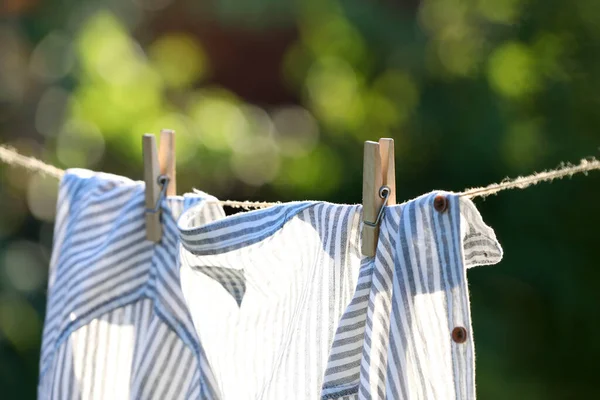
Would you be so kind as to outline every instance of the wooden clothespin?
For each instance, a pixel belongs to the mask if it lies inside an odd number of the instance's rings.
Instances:
[[[379,225],[383,211],[385,205],[396,205],[395,163],[394,158],[394,143],[393,139],[387,138],[382,138],[378,142],[366,141],[364,147],[363,184],[363,220],[362,243],[362,253],[366,256],[375,256],[379,232]]]
[[[161,133],[159,150],[158,153],[154,134],[145,134],[142,141],[143,149],[145,192],[145,201],[146,211],[145,215],[146,225],[146,233],[147,239],[156,243],[160,241],[162,236],[162,228],[160,220],[160,202],[165,195],[176,195],[175,153],[175,131],[164,129]]]

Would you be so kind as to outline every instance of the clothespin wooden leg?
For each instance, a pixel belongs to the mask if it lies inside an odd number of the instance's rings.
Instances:
[[[159,149],[159,156],[160,174],[165,175],[169,177],[169,182],[166,194],[168,196],[172,196],[176,195],[176,170],[175,166],[176,162],[175,151],[175,131],[168,129],[161,130]]]
[[[142,141],[143,147],[144,175],[144,180],[146,185],[145,192],[145,203],[146,211],[145,215],[146,227],[146,235],[148,240],[155,242],[159,242],[162,236],[162,229],[160,221],[160,208],[154,212],[150,212],[154,210],[160,199],[161,188],[159,187],[158,178],[160,174],[160,170],[155,138],[153,134],[145,134]]]
[[[157,149],[154,134],[144,134],[143,139],[144,179],[146,184],[145,197],[146,214],[145,212],[147,239],[155,242],[159,242],[162,236],[162,228],[160,220],[160,202],[164,196],[176,195],[175,155],[175,132],[164,128],[161,132],[160,145],[157,153]],[[159,184],[159,177],[166,177],[166,181]]]
[[[365,142],[364,151],[363,180],[363,220],[362,243],[362,253],[366,256],[375,256],[379,232],[379,225],[381,214],[385,205],[391,205],[396,203],[395,182],[394,139],[381,138],[379,143],[370,141]],[[387,192],[381,190],[385,185],[387,188]],[[387,202],[384,200],[387,196]]]
[[[389,199],[388,197],[387,205],[396,205],[396,188],[395,165],[394,140],[390,138],[381,138],[379,142],[382,165],[383,185],[388,186],[390,190]]]
[[[376,220],[378,213],[383,201],[379,196],[378,192],[383,183],[382,178],[381,163],[380,146],[377,142],[366,141],[364,147],[363,182],[363,222],[368,222],[363,224],[362,237],[362,253],[367,256],[375,256],[376,246],[378,238],[378,228],[367,224]]]

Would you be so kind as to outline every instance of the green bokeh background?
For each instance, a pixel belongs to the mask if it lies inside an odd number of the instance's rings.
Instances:
[[[177,131],[178,191],[182,193],[198,188],[223,199],[279,201],[311,199],[348,203],[361,202],[362,142],[383,137],[395,138],[398,201],[404,201],[434,189],[458,191],[598,155],[600,114],[600,3],[596,0],[559,1],[555,0],[187,0],[5,0],[0,3],[0,141],[61,168],[80,167],[120,174],[136,179],[142,178],[141,134],[171,127]],[[475,201],[486,222],[494,228],[506,254],[501,264],[468,271],[476,343],[477,393],[480,399],[600,399],[597,374],[600,355],[600,309],[598,244],[600,172],[499,195]],[[0,165],[0,398],[35,398],[57,182]]]

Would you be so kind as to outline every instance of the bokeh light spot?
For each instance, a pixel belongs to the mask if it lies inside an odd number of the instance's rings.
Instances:
[[[239,118],[234,120],[236,125],[234,128],[238,136],[237,140],[231,143],[231,147],[234,152],[241,153],[254,153],[259,142],[262,146],[267,146],[277,152],[277,148],[273,144],[273,134],[274,128],[270,116],[262,109],[256,106],[248,105],[244,105],[239,108],[244,118]]]
[[[20,352],[25,352],[39,346],[41,327],[41,322],[40,317],[30,304],[21,296],[11,295],[4,294],[0,298],[0,330],[5,337]]]
[[[86,22],[78,37],[77,47],[79,58],[86,72],[92,76],[97,76],[107,81],[116,84],[124,84],[133,80],[139,75],[144,66],[145,59],[143,52],[137,43],[132,40],[122,22],[111,13],[104,10],[93,15]]]
[[[17,241],[10,244],[4,251],[2,255],[2,264],[4,268],[4,273],[13,287],[18,290],[24,292],[32,292],[38,290],[45,285],[47,277],[47,266],[49,261],[42,250],[40,245],[29,241]]]
[[[272,142],[269,138],[262,137],[248,143],[248,147],[241,151],[233,153],[231,160],[231,167],[236,176],[245,183],[252,186],[260,186],[273,180],[278,175],[280,164],[280,156]]]
[[[533,168],[540,156],[544,154],[546,148],[544,138],[542,134],[542,119],[529,119],[516,122],[511,125],[503,139],[502,152],[507,164],[516,170],[521,171],[528,168]]]
[[[523,0],[478,0],[477,8],[481,15],[490,21],[498,23],[508,24],[513,23],[517,20]]]
[[[60,87],[49,87],[41,97],[36,110],[35,119],[35,124],[37,131],[46,136],[55,136],[59,131],[64,121],[64,116],[69,99],[69,93]]]
[[[558,35],[550,33],[543,33],[536,37],[532,45],[532,50],[535,55],[536,64],[541,74],[546,78],[554,80],[568,80],[569,76],[565,67],[565,60],[568,53],[568,48],[572,47],[572,41],[568,35]]]
[[[61,78],[68,74],[71,70],[74,64],[75,59],[70,38],[58,31],[53,31],[40,41],[32,53],[30,59],[30,69],[33,74],[46,81],[51,82]]]
[[[24,39],[15,31],[8,28],[0,27],[0,101],[16,102],[20,102],[25,92],[28,77],[26,45]]]
[[[105,146],[104,138],[97,126],[89,122],[80,120],[70,120],[64,125],[59,134],[57,140],[56,154],[61,164],[69,168],[78,167],[91,167],[97,164],[103,157]]]
[[[37,218],[44,221],[50,222],[54,221],[58,192],[58,182],[55,178],[37,174],[30,178],[27,193],[27,198],[28,206],[32,214]]]
[[[333,15],[329,18],[323,18],[322,23],[314,24],[308,24],[303,31],[303,41],[317,58],[324,57],[335,57],[346,60],[352,65],[357,65],[363,63],[366,53],[366,46],[362,37],[358,31],[345,19],[338,15]]]
[[[536,70],[535,60],[533,55],[529,48],[523,44],[515,42],[509,42],[495,49],[490,58],[488,68],[488,78],[493,89],[502,95],[515,98],[521,97],[532,93],[539,89],[540,85],[540,77]]]
[[[359,79],[354,69],[346,61],[335,58],[324,58],[316,61],[311,67],[307,76],[306,85],[310,101],[316,113],[327,123],[333,127],[343,129],[356,129],[363,122],[364,111],[360,95]]]
[[[299,106],[290,106],[277,109],[273,112],[272,116],[274,127],[274,139],[282,154],[288,156],[299,157],[311,152],[318,143],[319,135],[319,128],[316,120],[309,111]]]
[[[451,27],[459,24],[463,24],[467,17],[469,10],[468,4],[463,0],[430,0],[422,2],[419,11],[419,19],[423,27],[430,32],[437,36],[450,26]]]
[[[435,43],[438,58],[446,73],[457,76],[468,76],[474,73],[479,65],[481,58],[484,43],[481,35],[473,29],[465,29],[465,32],[453,32],[455,35],[441,39]]]
[[[170,34],[160,38],[150,46],[149,52],[153,65],[159,73],[167,86],[175,88],[183,88],[188,86],[206,75],[207,71],[207,59],[200,45],[191,36],[183,34]]]
[[[419,89],[417,84],[411,76],[404,72],[399,70],[388,70],[379,76],[375,81],[367,98],[367,105],[375,123],[383,126],[387,129],[394,127],[398,127],[406,123],[417,105],[419,101]]]
[[[339,156],[328,147],[320,143],[315,149],[304,157],[292,158],[286,158],[283,167],[286,173],[280,175],[274,183],[282,190],[301,193],[305,196],[320,196],[327,195],[338,189],[341,183],[342,163]]]
[[[199,129],[198,133],[204,145],[210,149],[215,150],[230,150],[231,146],[238,140],[239,136],[238,127],[245,122],[245,118],[238,105],[238,101],[231,95],[224,91],[207,91],[198,95],[196,99],[191,102],[189,109],[189,114]]]
[[[138,43],[131,38],[122,21],[109,12],[100,11],[85,20],[77,41],[77,53],[82,66],[80,79],[82,83],[76,89],[69,104],[69,113],[71,118],[92,123],[101,131],[108,142],[116,148],[131,148],[131,157],[141,154],[140,137],[144,132],[135,129],[139,124],[157,120],[157,115],[166,115],[163,93],[163,79],[148,63],[146,58]]]

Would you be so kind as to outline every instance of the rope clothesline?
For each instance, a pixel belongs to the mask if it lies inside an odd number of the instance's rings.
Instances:
[[[600,161],[591,157],[589,158],[580,160],[579,164],[575,165],[568,163],[564,163],[556,169],[532,174],[524,177],[519,176],[518,178],[508,179],[498,183],[494,183],[484,187],[479,187],[468,189],[460,193],[460,196],[471,198],[479,197],[484,198],[488,196],[504,190],[517,189],[524,189],[542,182],[548,182],[566,177],[570,177],[576,174],[581,173],[587,175],[588,172],[595,170],[600,170]]]
[[[556,169],[532,174],[527,176],[508,179],[498,183],[494,183],[487,186],[468,189],[458,194],[471,199],[478,197],[484,198],[490,195],[496,194],[501,191],[513,189],[524,189],[542,182],[548,182],[581,173],[585,174],[593,170],[600,170],[600,161],[593,158],[583,159],[577,165],[569,164],[564,164]],[[11,166],[24,168],[29,171],[60,179],[64,176],[65,171],[32,157],[26,156],[19,153],[14,149],[0,144],[0,161]],[[252,209],[265,208],[280,204],[279,202],[262,202],[227,200],[220,200],[219,203],[223,206],[246,209]]]

